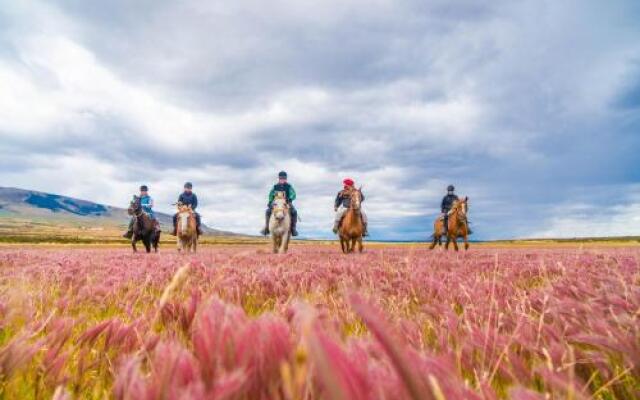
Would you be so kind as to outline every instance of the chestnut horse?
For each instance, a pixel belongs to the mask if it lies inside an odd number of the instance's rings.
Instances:
[[[198,237],[196,221],[195,215],[190,205],[185,205],[178,202],[178,212],[176,224],[177,242],[177,247],[179,252],[183,250],[187,253],[191,252],[195,253],[197,248]]]
[[[357,243],[359,252],[363,252],[363,246],[362,239],[364,231],[364,226],[360,210],[362,197],[361,188],[352,190],[349,209],[345,213],[340,225],[339,232],[340,242],[343,253],[347,254],[354,251]]]
[[[157,221],[151,219],[143,210],[140,201],[140,197],[134,196],[128,209],[128,215],[135,217],[133,228],[133,235],[131,239],[132,251],[137,252],[136,242],[142,240],[147,253],[150,253],[152,245],[155,251],[157,253],[160,236],[160,232],[157,226]]]
[[[469,230],[467,218],[468,208],[468,197],[463,198],[465,199],[455,201],[449,213],[447,234],[445,247],[446,251],[451,241],[453,243],[455,251],[458,251],[457,238],[462,237],[465,245],[465,250],[468,250],[469,246],[468,239]],[[444,235],[444,217],[438,217],[435,222],[434,225],[433,241],[430,247],[431,250],[437,245],[435,244],[442,245],[442,235]]]
[[[283,254],[287,252],[291,234],[291,216],[289,206],[285,197],[284,192],[277,192],[272,205],[272,211],[269,223],[269,229],[271,233],[271,237],[273,252]]]

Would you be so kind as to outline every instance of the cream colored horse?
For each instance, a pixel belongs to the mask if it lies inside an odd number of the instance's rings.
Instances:
[[[287,252],[291,233],[291,217],[289,207],[283,192],[278,192],[272,204],[272,211],[269,223],[269,229],[271,233],[271,238],[273,249],[273,253],[278,253],[283,254]]]
[[[197,232],[196,219],[193,211],[189,205],[178,204],[177,229],[177,247],[179,252],[183,250],[186,253],[191,252],[195,253],[197,249],[198,236]]]

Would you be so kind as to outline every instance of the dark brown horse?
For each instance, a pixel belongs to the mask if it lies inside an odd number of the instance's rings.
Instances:
[[[360,254],[363,250],[363,246],[362,239],[364,231],[364,225],[362,220],[362,216],[360,211],[362,195],[361,188],[352,190],[349,209],[346,212],[341,222],[339,230],[340,243],[342,250],[345,254],[353,252],[357,243]]]
[[[467,217],[468,207],[468,197],[463,198],[465,199],[455,201],[449,213],[445,249],[448,250],[449,242],[453,242],[455,251],[458,251],[457,239],[462,236],[466,251],[469,247],[468,238],[469,230]],[[435,220],[434,226],[433,241],[430,247],[431,250],[437,245],[442,245],[442,237],[444,234],[444,217],[440,217]]]
[[[155,252],[157,252],[160,238],[160,232],[157,228],[157,221],[151,219],[143,210],[138,196],[134,196],[128,209],[128,214],[134,217],[135,219],[133,227],[133,235],[131,239],[131,244],[134,252],[137,252],[136,242],[141,240],[145,247],[147,253],[151,252],[151,246],[153,246]]]

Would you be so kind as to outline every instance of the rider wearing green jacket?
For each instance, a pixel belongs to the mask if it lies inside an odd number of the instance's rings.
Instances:
[[[292,185],[287,182],[287,174],[285,171],[281,171],[278,176],[278,183],[274,185],[269,194],[268,199],[268,204],[265,216],[265,228],[260,232],[264,235],[269,234],[269,222],[271,215],[273,202],[277,192],[283,192],[290,208],[291,218],[291,233],[293,237],[299,235],[296,229],[297,221],[297,211],[292,203],[296,198],[296,193]]]

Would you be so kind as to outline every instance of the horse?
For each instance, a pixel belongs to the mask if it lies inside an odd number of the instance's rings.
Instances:
[[[291,236],[291,217],[289,207],[283,192],[277,192],[272,205],[272,213],[269,222],[269,229],[271,233],[271,240],[273,249],[273,253],[278,253],[282,254],[287,252],[290,238]]]
[[[352,191],[349,208],[345,213],[340,224],[339,231],[340,243],[342,251],[346,254],[354,251],[357,243],[359,252],[362,253],[363,249],[363,244],[362,239],[364,232],[364,225],[360,211],[362,195],[361,188]]]
[[[467,217],[468,209],[468,197],[466,197],[462,200],[456,200],[448,214],[448,226],[446,238],[445,250],[448,250],[450,242],[453,242],[455,251],[458,251],[457,238],[462,237],[464,242],[465,250],[468,250],[469,246],[468,239],[469,230]],[[444,217],[438,217],[434,223],[433,241],[429,248],[432,249],[437,245],[442,245],[442,235],[444,235]]]
[[[155,252],[158,252],[158,246],[160,238],[160,231],[156,229],[157,221],[151,219],[144,211],[140,203],[140,197],[134,196],[128,209],[128,214],[134,217],[133,234],[131,241],[133,252],[137,252],[136,242],[141,240],[145,247],[147,253],[151,253],[151,247],[153,246]]]
[[[191,252],[195,253],[197,248],[198,237],[196,221],[195,215],[190,205],[186,205],[179,203],[177,204],[178,212],[176,223],[177,224],[176,228],[177,248],[179,252],[183,250],[186,252]]]

